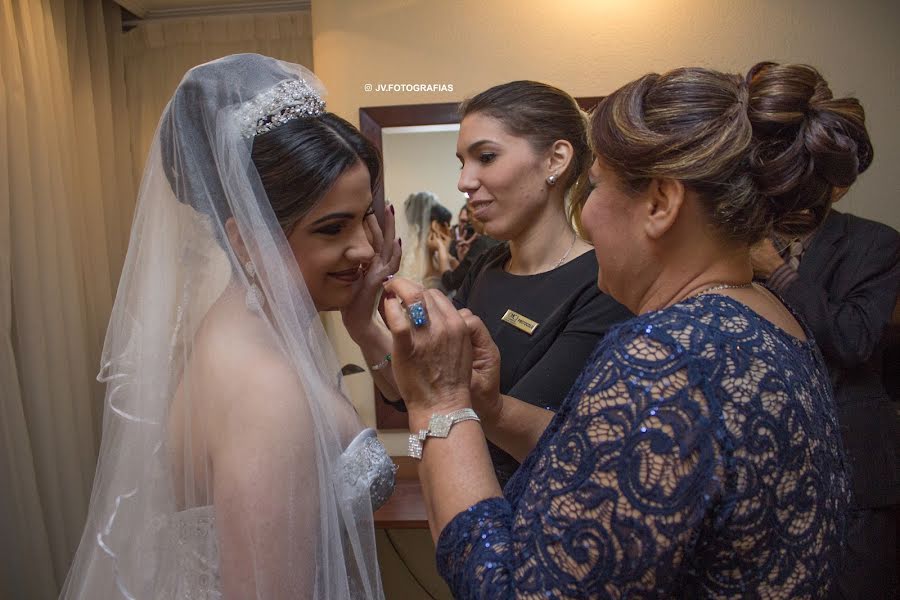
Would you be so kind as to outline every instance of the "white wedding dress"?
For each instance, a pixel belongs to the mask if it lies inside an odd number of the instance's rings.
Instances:
[[[285,233],[270,203],[252,157],[255,137],[295,119],[313,120],[322,116],[324,89],[312,73],[302,67],[259,55],[245,54],[221,58],[188,71],[161,117],[142,179],[127,256],[105,340],[100,380],[106,384],[103,436],[86,526],[60,597],[64,600],[185,600],[233,597],[242,600],[352,599],[383,600],[372,509],[383,503],[392,491],[394,466],[372,429],[364,430],[343,388],[341,369]]]
[[[168,522],[159,524],[165,530],[160,537],[173,552],[174,568],[168,571],[173,577],[161,588],[159,600],[217,600],[221,598],[214,510],[212,505],[191,508],[175,513]],[[374,512],[390,498],[393,491],[396,467],[372,428],[368,428],[359,433],[340,456],[334,476],[344,479],[337,484],[345,488],[359,490],[361,494],[366,491]]]

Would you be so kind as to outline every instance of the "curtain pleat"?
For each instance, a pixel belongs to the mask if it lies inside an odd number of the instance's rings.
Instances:
[[[312,68],[312,25],[309,11],[295,12],[221,16],[161,21],[143,24],[124,34],[123,49],[126,79],[127,102],[132,118],[132,154],[134,161],[132,168],[134,181],[139,183],[147,153],[162,111],[186,71],[192,67],[226,55],[249,52],[263,54]]]

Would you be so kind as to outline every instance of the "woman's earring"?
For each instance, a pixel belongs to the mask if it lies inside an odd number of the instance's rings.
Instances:
[[[551,186],[555,185],[558,179],[558,175],[554,174],[553,174],[549,176],[548,176],[546,180],[547,184]]]
[[[248,309],[255,312],[260,312],[265,304],[265,297],[255,280],[256,276],[256,271],[252,261],[248,260],[244,266],[245,271],[249,281],[250,285],[247,291],[245,299]]]

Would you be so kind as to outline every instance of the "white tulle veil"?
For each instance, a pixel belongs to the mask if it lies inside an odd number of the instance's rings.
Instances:
[[[417,282],[422,282],[428,269],[428,265],[432,261],[432,257],[427,248],[427,241],[430,231],[432,208],[440,203],[434,193],[427,191],[421,191],[409,195],[403,205],[404,215],[406,223],[405,250],[402,256],[399,272],[401,276]]]
[[[254,128],[259,128],[254,111],[265,110],[279,84],[303,81],[320,95],[325,93],[317,79],[303,67],[256,55],[234,55],[189,70],[163,114],[143,175],[127,257],[107,334],[100,377],[107,385],[102,443],[85,531],[61,596],[90,600],[178,598],[184,577],[197,577],[196,589],[216,590],[217,563],[229,544],[241,551],[243,577],[250,578],[256,598],[382,598],[368,490],[353,489],[338,467],[349,434],[362,429],[341,389],[340,368],[285,236],[271,208],[251,158]],[[253,283],[261,287],[266,307],[223,322],[239,324],[220,332],[219,343],[239,355],[245,342],[240,333],[243,321],[275,351],[273,361],[292,369],[297,389],[280,392],[278,402],[298,404],[281,425],[285,448],[254,448],[264,460],[301,456],[295,467],[281,471],[271,497],[259,489],[262,500],[273,502],[279,522],[259,524],[254,505],[230,506],[230,519],[237,513],[238,533],[228,540],[201,538],[210,519],[220,531],[221,511],[212,495],[215,466],[192,460],[203,452],[195,432],[204,430],[198,420],[215,418],[217,407],[193,407],[188,372],[196,380],[199,329],[210,326],[207,317],[230,289],[240,298]],[[230,243],[225,224],[232,217],[250,255],[252,278]],[[195,509],[210,511],[204,518],[184,520],[181,516]],[[175,395],[181,399],[177,413],[172,407]],[[244,378],[236,368],[235,387]],[[195,542],[185,554],[184,539]]]

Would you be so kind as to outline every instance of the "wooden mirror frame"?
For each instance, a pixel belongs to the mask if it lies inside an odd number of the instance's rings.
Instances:
[[[359,108],[359,123],[362,134],[374,144],[383,155],[383,128],[454,124],[460,123],[459,106],[458,102],[363,107]],[[376,427],[380,430],[393,430],[397,429],[408,430],[408,422],[407,413],[399,411],[389,405],[375,385],[374,393],[376,420]],[[376,215],[382,215],[384,204],[384,177],[382,173],[373,195]],[[583,110],[590,111],[602,100],[602,96],[574,98]]]

